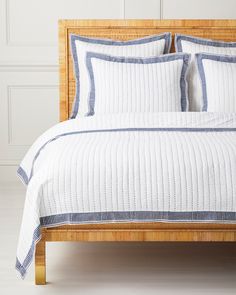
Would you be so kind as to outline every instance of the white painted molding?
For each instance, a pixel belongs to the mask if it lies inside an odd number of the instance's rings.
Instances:
[[[126,12],[125,14],[126,4],[126,0],[122,0],[122,15],[123,13],[122,18],[125,19],[126,17]]]
[[[59,87],[59,85],[44,85],[42,84],[38,85],[34,85],[30,84],[30,85],[25,84],[23,85],[7,85],[7,94],[8,114],[8,122],[7,127],[8,140],[7,144],[11,146],[16,146],[14,147],[21,146],[22,146],[28,149],[29,145],[23,144],[14,144],[12,138],[12,129],[13,131],[12,124],[12,90],[22,89],[25,90],[35,90],[35,91],[43,89],[53,89],[57,90]]]
[[[31,47],[55,47],[58,45],[52,42],[51,43],[47,42],[33,42],[29,40],[29,42],[17,42],[12,40],[11,37],[11,15],[10,8],[9,4],[10,0],[5,0],[5,19],[6,27],[5,25],[6,33],[6,46],[15,46],[13,47],[21,46],[26,47],[24,46]],[[27,8],[26,9],[27,11]]]
[[[0,176],[1,174],[0,181],[0,188],[8,187],[8,190],[10,186],[12,188],[16,187],[17,189],[21,189],[23,190],[27,188],[22,184],[22,182],[17,175],[16,170],[17,172],[18,165],[14,165],[9,164],[5,165],[0,165]]]
[[[163,1],[165,0],[160,0],[160,19],[163,19]]]
[[[29,147],[38,136],[48,128],[55,124],[59,121],[59,95],[58,68],[54,66],[52,67],[43,66],[39,67],[35,67],[4,66],[0,66],[0,91],[1,95],[0,104],[0,125],[4,127],[0,129],[0,165],[17,165],[24,155]],[[44,111],[44,116],[43,121],[41,115]],[[28,121],[32,122],[29,125]]]
[[[18,166],[20,163],[21,159],[0,159],[0,166]]]

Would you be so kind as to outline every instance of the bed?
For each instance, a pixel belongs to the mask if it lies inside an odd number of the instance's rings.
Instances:
[[[40,228],[41,238],[36,245],[35,258],[35,283],[39,285],[46,285],[46,252],[45,248],[46,242],[75,241],[97,242],[146,241],[165,242],[169,241],[180,242],[236,242],[236,224],[233,222],[194,222],[176,222],[169,220],[169,222],[159,222],[157,217],[156,222],[150,221],[140,222],[116,222],[108,223],[104,221],[100,223],[71,224],[49,227],[45,226]],[[59,20],[60,76],[60,120],[64,121],[69,118],[72,108],[75,92],[75,80],[72,61],[69,38],[70,34],[77,34],[85,36],[122,40],[130,40],[164,32],[179,33],[212,39],[228,41],[236,41],[236,20]],[[174,41],[170,50],[174,51]],[[94,122],[95,125],[100,123]]]

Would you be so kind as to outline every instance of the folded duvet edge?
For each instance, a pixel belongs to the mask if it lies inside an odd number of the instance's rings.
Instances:
[[[34,156],[32,165],[37,158],[39,154],[40,151],[50,143],[55,140],[58,139],[63,136],[71,135],[88,133],[105,132],[120,132],[129,131],[133,132],[142,131],[149,131],[170,132],[223,132],[235,132],[236,128],[234,127],[180,127],[137,127],[133,128],[124,128],[102,129],[97,129],[68,132],[60,134],[59,134],[48,140],[40,147],[39,147],[38,151],[35,156]],[[17,170],[17,174],[23,183],[23,184],[27,186],[32,176],[31,172],[29,177],[28,177],[24,169],[20,166]]]

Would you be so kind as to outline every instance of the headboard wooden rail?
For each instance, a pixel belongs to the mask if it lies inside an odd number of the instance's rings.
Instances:
[[[75,94],[75,80],[70,48],[70,34],[72,33],[86,36],[122,40],[127,40],[134,39],[149,35],[158,34],[164,32],[171,32],[174,38],[174,33],[179,33],[207,38],[211,39],[227,41],[236,41],[236,20],[59,20],[59,48],[60,78],[60,120],[62,121],[68,119],[70,114]],[[172,41],[172,53],[174,49],[174,45]]]

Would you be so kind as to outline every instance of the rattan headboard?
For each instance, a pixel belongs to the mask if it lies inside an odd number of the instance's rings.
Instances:
[[[60,83],[60,120],[62,121],[68,119],[70,114],[75,94],[75,80],[71,55],[69,38],[71,33],[94,37],[108,38],[120,40],[126,40],[139,38],[148,35],[158,34],[162,32],[172,32],[172,35],[179,33],[213,39],[228,41],[236,41],[236,20],[59,20],[59,43]],[[173,52],[174,45],[172,41],[172,50]]]

